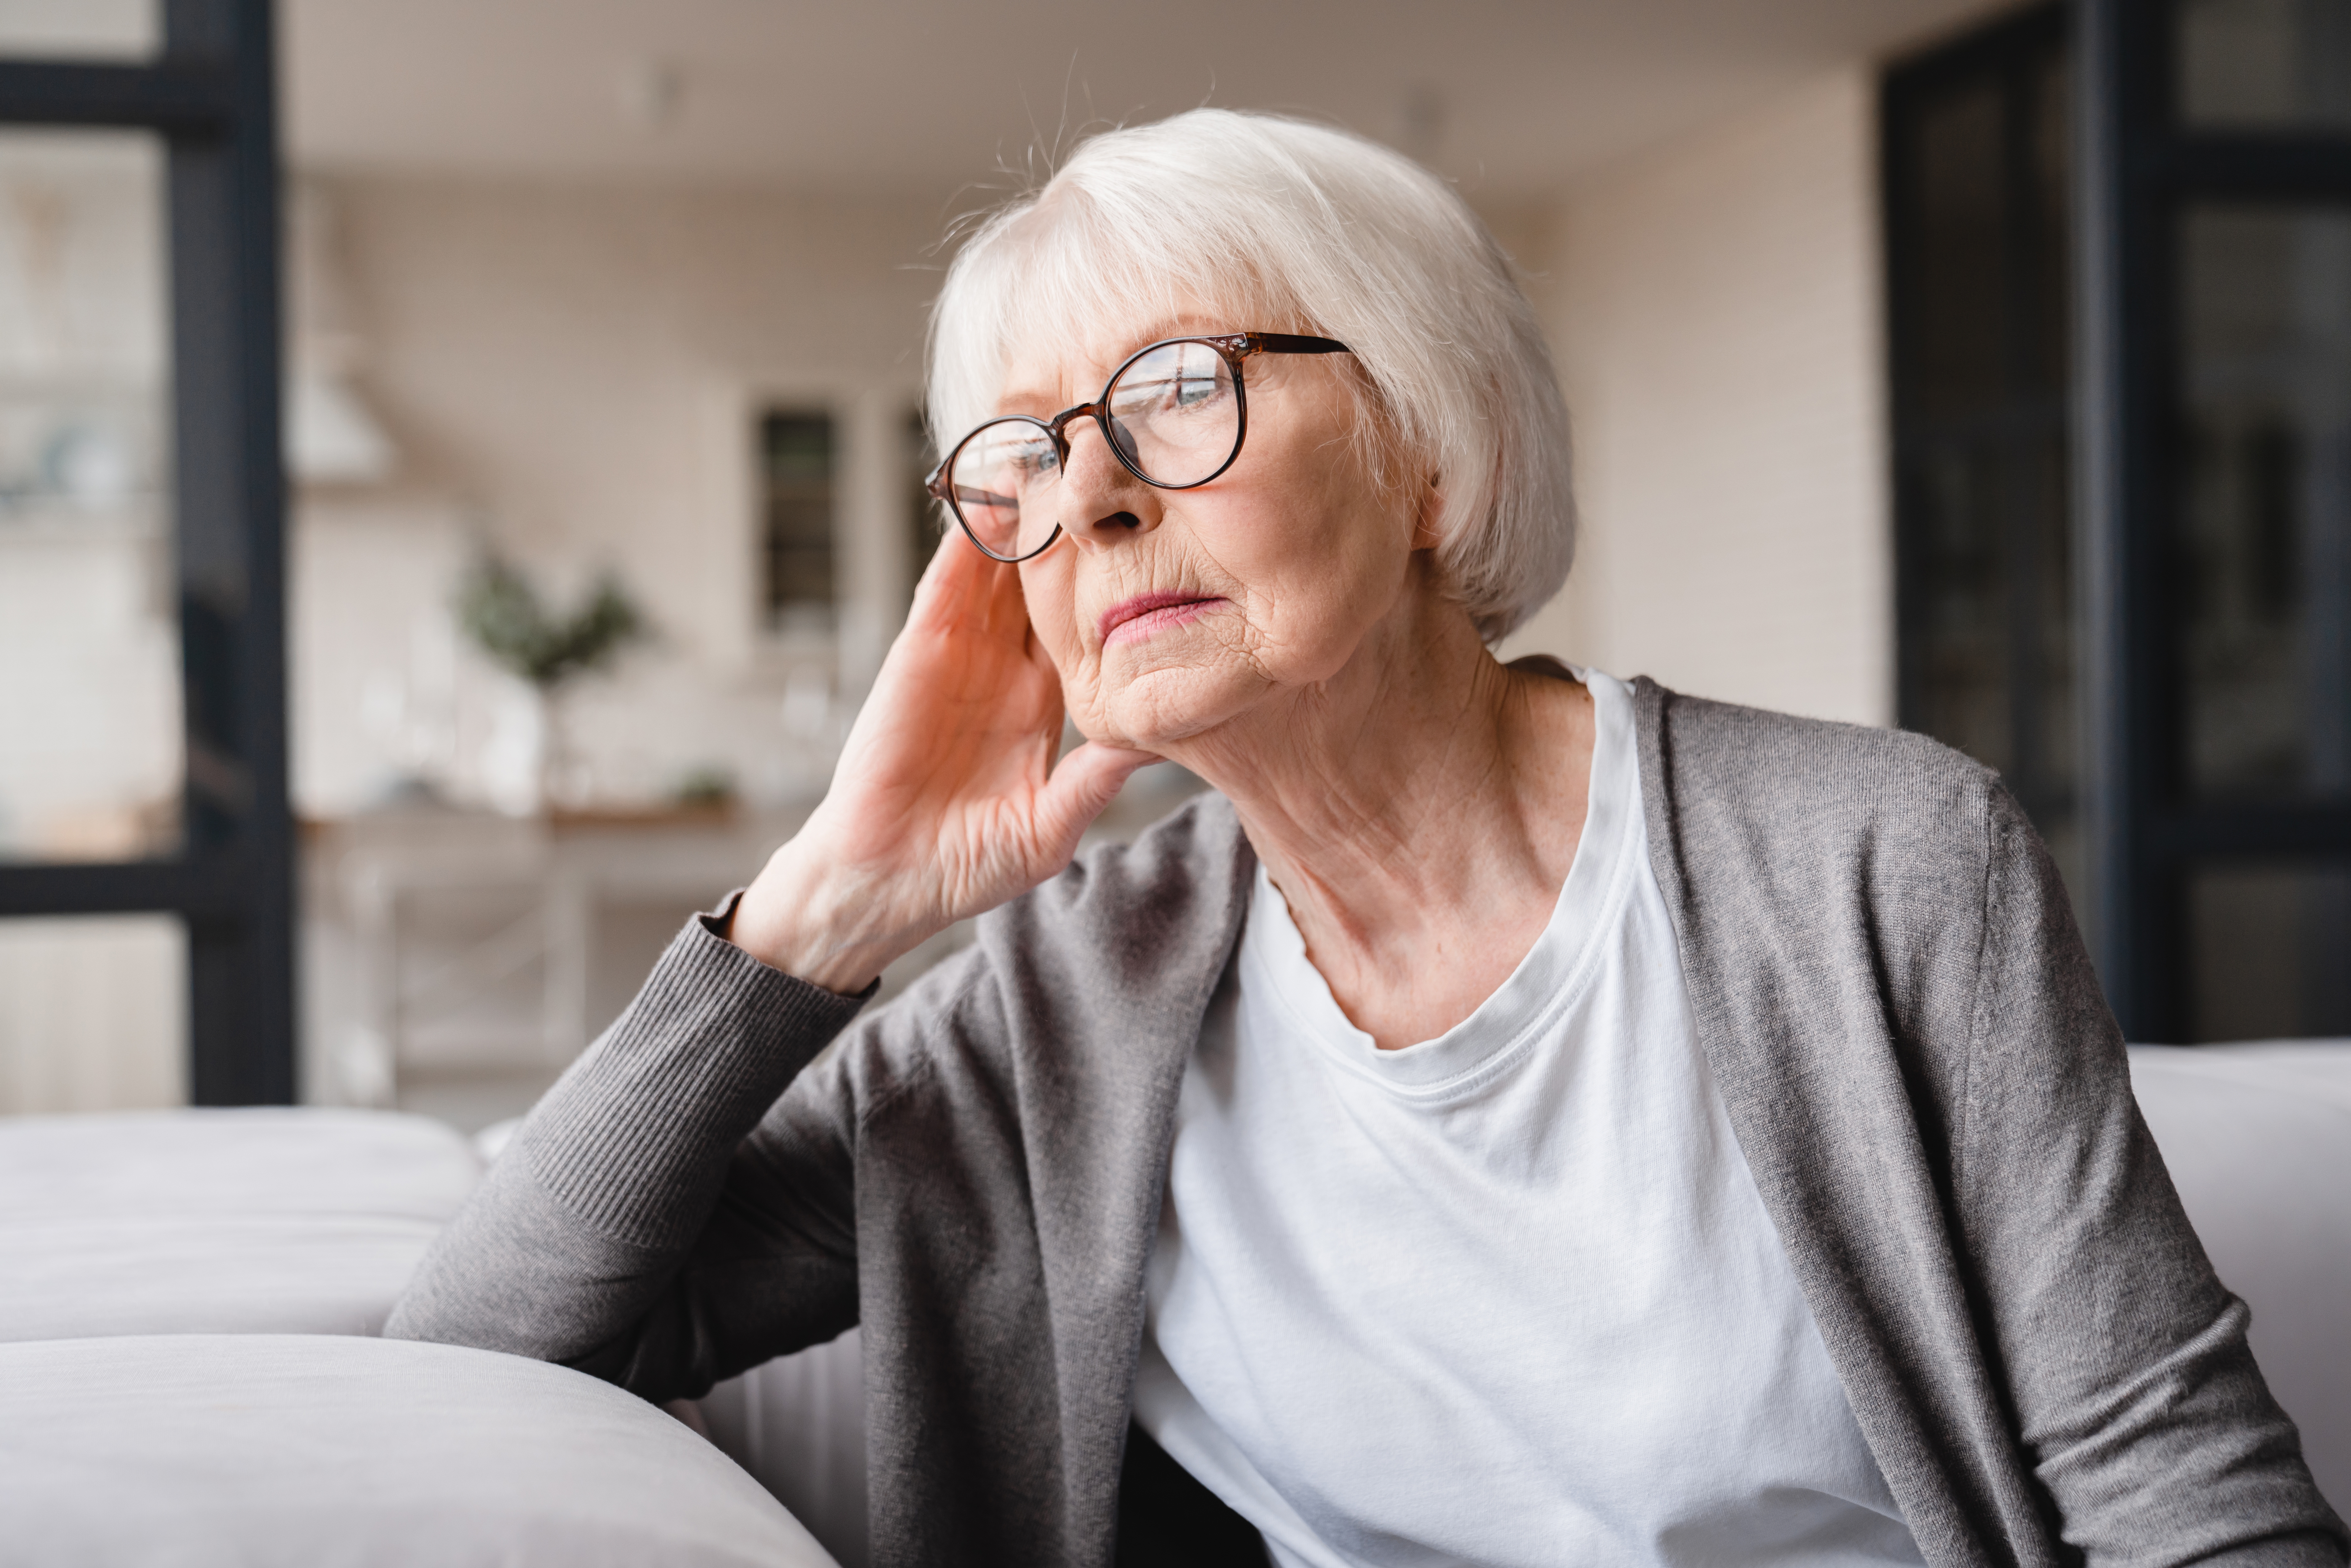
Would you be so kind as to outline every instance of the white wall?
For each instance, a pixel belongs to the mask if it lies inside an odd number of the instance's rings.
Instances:
[[[1694,694],[1877,725],[1892,721],[1894,652],[1872,71],[1859,65],[1608,172],[1571,194],[1541,240],[1520,242],[1559,359],[1576,436],[1583,535],[1570,587],[1505,652],[1552,651],[1626,676],[1642,673]]]
[[[659,627],[660,640],[574,698],[575,732],[607,794],[653,796],[690,767],[725,764],[757,795],[790,795],[815,784],[778,714],[796,667],[832,677],[831,647],[776,647],[757,630],[747,419],[761,393],[834,403],[849,441],[843,591],[868,612],[847,626],[845,685],[853,691],[886,633],[871,607],[894,605],[904,554],[893,413],[913,406],[941,214],[931,203],[798,198],[749,189],[538,185],[450,180],[319,177],[312,183],[334,207],[347,330],[357,345],[355,382],[399,448],[399,477],[385,489],[307,492],[297,504],[297,795],[307,810],[337,811],[358,806],[391,769],[440,749],[461,792],[474,792],[498,684],[461,647],[452,685],[444,653],[449,586],[476,529],[569,592],[601,566],[617,569]],[[401,734],[437,704],[449,733],[437,744]]]

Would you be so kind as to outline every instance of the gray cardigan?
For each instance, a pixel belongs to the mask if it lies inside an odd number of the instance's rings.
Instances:
[[[2341,1563],[2345,1542],[2246,1347],[2247,1310],[2214,1277],[2133,1103],[2124,1052],[2045,851],[1995,776],[1920,737],[1790,718],[1676,695],[1644,679],[1635,685],[1647,832],[1707,1059],[1865,1437],[1929,1563]],[[858,1005],[764,967],[696,922],[678,936],[632,1007],[549,1093],[421,1269],[386,1332],[557,1359],[664,1399],[863,1323],[876,1562],[1108,1565],[1144,1305],[1181,1074],[1240,927],[1254,862],[1229,803],[1208,796],[982,919],[977,945],[847,1031]]]

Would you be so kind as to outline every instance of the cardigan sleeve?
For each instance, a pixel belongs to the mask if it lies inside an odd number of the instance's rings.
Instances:
[[[2271,1396],[2247,1344],[2248,1309],[2216,1279],[2131,1095],[2126,1054],[2045,849],[2005,789],[1991,789],[1986,814],[1987,879],[1956,1178],[1993,1354],[2003,1364],[2021,1439],[2033,1470],[2055,1503],[2061,1537],[2090,1563],[2336,1564],[2344,1563],[2345,1529],[2316,1491],[2292,1423]]]
[[[852,1155],[842,1140],[745,1143],[761,1117],[862,1005],[765,967],[720,936],[713,917],[695,917],[674,941],[631,1006],[543,1098],[466,1205],[433,1244],[386,1325],[386,1336],[465,1344],[570,1364],[654,1399],[699,1396],[720,1377],[841,1332],[856,1321],[855,1259],[847,1186]]]

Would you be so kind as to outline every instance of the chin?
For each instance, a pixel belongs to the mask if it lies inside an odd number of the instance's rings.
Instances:
[[[1112,686],[1098,688],[1098,702],[1090,714],[1102,727],[1081,721],[1080,727],[1089,737],[1154,752],[1186,741],[1237,716],[1262,689],[1260,679],[1228,670],[1173,666],[1149,671]]]

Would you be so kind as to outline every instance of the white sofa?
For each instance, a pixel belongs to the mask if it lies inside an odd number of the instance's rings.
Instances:
[[[680,1422],[569,1371],[469,1352],[369,1341],[434,1229],[455,1212],[483,1167],[474,1146],[437,1124],[383,1113],[239,1111],[0,1122],[0,1518],[32,1519],[58,1532],[38,1559],[105,1564],[154,1560],[138,1544],[176,1519],[180,1562],[774,1563],[862,1568],[867,1557],[862,1364],[855,1333],[723,1384],[686,1416],[717,1448],[692,1440]],[[2254,1349],[2331,1501],[2351,1506],[2351,1043],[2133,1050],[2134,1082],[2144,1113],[2222,1278],[2252,1306]],[[321,1551],[337,1527],[366,1535],[369,1550]]]
[[[353,1111],[243,1109],[0,1120],[0,1563],[245,1565],[494,1563],[679,1568],[863,1568],[865,1547],[862,1381],[854,1339],[777,1362],[721,1387],[683,1421],[583,1375],[506,1355],[373,1339],[431,1238],[457,1210],[485,1168],[474,1143],[423,1117]],[[794,1512],[827,1533],[820,1544]]]
[[[470,1142],[441,1124],[421,1118],[350,1111],[269,1109],[0,1118],[0,1343],[86,1336],[209,1332],[376,1334],[433,1235],[463,1204],[484,1168]]]
[[[0,1563],[191,1568],[426,1568],[535,1564],[592,1568],[831,1568],[833,1561],[768,1493],[682,1423],[609,1385],[559,1366],[487,1352],[352,1335],[212,1333],[36,1341],[0,1344]]]
[[[2304,1451],[2321,1490],[2338,1511],[2351,1516],[2351,1041],[2132,1049],[2134,1088],[2145,1117],[2219,1275],[2252,1308],[2252,1346],[2275,1396],[2300,1427]]]

